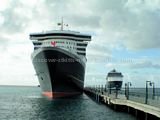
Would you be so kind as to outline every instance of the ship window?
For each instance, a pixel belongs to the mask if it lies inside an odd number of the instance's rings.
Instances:
[[[77,46],[87,46],[87,44],[81,44],[77,43]]]
[[[85,48],[77,48],[77,50],[85,51]]]
[[[40,47],[34,47],[34,50],[38,49]]]
[[[85,57],[86,53],[80,53],[76,52],[78,53],[76,54],[83,55],[84,55]]]
[[[35,45],[41,45],[43,43],[32,43]]]

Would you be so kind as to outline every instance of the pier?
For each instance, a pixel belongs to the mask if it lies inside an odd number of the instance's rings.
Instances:
[[[85,93],[93,99],[94,99],[98,102],[100,102],[117,111],[126,112],[133,115],[137,118],[141,120],[160,120],[160,103],[159,96],[155,96],[151,96],[151,99],[146,98],[146,96],[145,95],[141,96],[137,94],[137,95],[132,93],[131,92],[129,96],[129,88],[127,92],[126,89],[124,91],[122,90],[115,90],[107,89],[105,85],[104,89],[103,86],[99,86],[97,87],[86,87],[84,90]],[[148,94],[147,92],[147,96],[148,98]],[[155,93],[153,94],[155,95]],[[147,100],[147,104],[146,102]]]

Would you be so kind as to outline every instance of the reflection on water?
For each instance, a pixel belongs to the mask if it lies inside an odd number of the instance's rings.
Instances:
[[[83,94],[83,95],[71,98],[61,99],[50,100],[44,97],[40,94],[40,88],[34,87],[1,87],[0,85],[0,120],[52,120],[67,120],[65,119],[74,120],[108,120],[106,119],[111,120],[111,119],[118,120],[134,120],[136,119],[132,116],[125,113],[122,113],[116,112],[108,108],[104,105],[96,103],[87,96]]]

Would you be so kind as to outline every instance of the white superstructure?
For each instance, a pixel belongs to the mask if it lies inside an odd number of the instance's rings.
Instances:
[[[108,77],[108,82],[113,81],[123,81],[122,77],[116,76],[112,76],[114,77]]]
[[[88,43],[91,39],[90,37],[79,33],[80,32],[68,31],[60,31],[56,30],[58,31],[53,31],[43,32],[40,34],[35,33],[36,35],[35,37],[33,33],[33,36],[32,34],[30,39],[33,40],[34,48],[35,50],[41,47],[57,47],[61,49],[63,49],[77,55],[83,59],[85,58],[86,54],[86,48],[88,44]]]

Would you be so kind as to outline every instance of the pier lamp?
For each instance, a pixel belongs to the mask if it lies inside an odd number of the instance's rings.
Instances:
[[[96,92],[96,90],[97,86],[95,85],[94,91]]]
[[[127,83],[125,83],[125,97],[127,97]]]
[[[96,84],[95,91],[96,93],[97,91],[97,86]]]
[[[109,84],[109,94],[111,94],[111,84]]]
[[[107,85],[105,83],[105,92],[107,92]]]
[[[146,95],[145,104],[147,104],[148,100],[148,83],[151,87],[152,86],[152,82],[150,81],[146,81]]]
[[[101,93],[103,93],[103,89],[104,91],[103,86],[103,85],[101,85]]]
[[[129,86],[132,86],[131,82],[128,82],[127,85],[127,101],[129,98]]]
[[[156,83],[152,82],[153,88],[153,93],[152,98],[154,101],[155,95],[155,84]]]
[[[118,96],[118,85],[116,85],[116,99]]]

